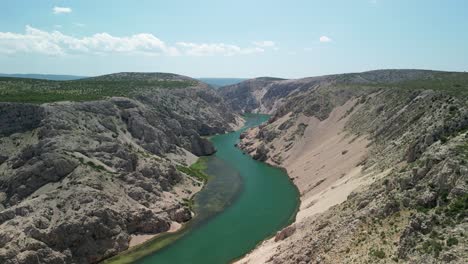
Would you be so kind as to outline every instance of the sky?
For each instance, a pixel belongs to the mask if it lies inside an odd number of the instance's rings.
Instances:
[[[126,71],[161,72],[171,72],[196,77],[239,77],[248,78],[262,76],[294,78],[380,69],[411,68],[453,71],[468,71],[468,0],[231,0],[42,0],[1,0],[0,17],[0,73],[23,73],[66,74],[90,76]]]

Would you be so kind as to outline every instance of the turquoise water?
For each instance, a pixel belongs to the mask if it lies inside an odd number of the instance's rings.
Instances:
[[[297,189],[293,185],[284,171],[254,160],[234,146],[238,141],[241,132],[247,128],[257,126],[268,119],[268,115],[248,115],[245,127],[239,131],[212,137],[211,139],[218,151],[215,155],[208,157],[207,164],[207,173],[213,176],[207,185],[195,198],[195,207],[196,217],[177,235],[177,239],[167,246],[137,262],[141,264],[179,264],[195,263],[212,264],[227,263],[249,252],[261,241],[274,234],[293,220],[299,202]]]

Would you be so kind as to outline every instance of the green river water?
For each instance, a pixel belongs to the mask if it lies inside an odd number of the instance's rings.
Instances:
[[[194,209],[196,216],[177,233],[163,235],[116,259],[113,263],[125,263],[132,262],[142,264],[217,264],[228,263],[246,254],[254,248],[258,243],[274,234],[293,220],[299,203],[297,190],[284,171],[254,160],[249,156],[244,154],[234,146],[238,141],[241,132],[250,127],[257,126],[268,119],[267,115],[246,115],[246,124],[244,128],[235,132],[215,136],[210,139],[214,144],[217,150],[216,154],[207,158],[207,172],[211,177],[207,185],[195,197],[195,204]]]

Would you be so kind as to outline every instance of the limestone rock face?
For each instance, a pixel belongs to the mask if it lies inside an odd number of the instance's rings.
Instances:
[[[277,242],[285,239],[289,237],[294,234],[295,230],[296,232],[296,227],[293,225],[292,225],[285,228],[276,234],[275,238],[275,242]]]
[[[38,105],[15,103],[0,103],[0,263],[10,264],[31,263],[96,263],[129,248],[130,234],[154,234],[167,231],[172,221],[185,222],[191,219],[191,212],[183,206],[183,199],[189,199],[192,193],[199,190],[199,183],[176,169],[177,163],[167,157],[179,156],[184,157],[188,151],[196,155],[209,155],[215,152],[213,145],[201,136],[228,132],[237,116],[224,105],[223,99],[210,88],[200,83],[193,87],[155,90],[143,93],[136,93],[133,98],[115,97],[106,100],[85,102],[61,102]],[[124,75],[105,78],[128,78]],[[163,75],[169,79],[176,76]]]
[[[224,87],[220,89],[220,94],[225,98],[227,103],[233,111],[246,112],[253,112],[258,109],[261,105],[258,95],[263,93],[262,91],[275,84],[275,82],[283,80],[278,78],[259,78],[250,80],[233,85]],[[256,91],[260,91],[258,94]]]
[[[16,133],[31,130],[38,127],[40,123],[44,116],[44,109],[40,106],[28,104],[26,105],[22,104],[8,103],[4,103],[0,102],[0,136],[7,136]]]
[[[257,148],[255,153],[252,157],[257,160],[262,161],[266,161],[268,158],[267,153],[268,155],[268,151],[267,148],[263,145],[262,145]]]
[[[178,208],[180,209],[173,210],[170,214],[170,218],[174,221],[179,222],[177,223],[182,223],[186,222],[191,219],[191,211],[186,208]]]
[[[194,136],[191,141],[192,142],[191,149],[194,154],[199,156],[208,155],[214,154],[216,150],[215,149],[212,143],[206,139],[195,136]]]

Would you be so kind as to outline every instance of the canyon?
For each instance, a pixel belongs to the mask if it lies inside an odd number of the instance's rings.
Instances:
[[[174,74],[122,73],[64,82],[9,78],[0,78],[0,158],[0,262],[9,264],[30,263],[97,263],[128,249],[133,236],[162,233],[193,218],[189,203],[204,184],[204,180],[190,175],[190,169],[199,156],[212,155],[217,150],[206,137],[238,130],[243,124],[243,115],[247,113],[270,114],[269,120],[240,134],[239,148],[254,159],[285,169],[300,193],[300,206],[293,223],[262,243],[237,263],[415,263],[466,262],[468,182],[468,73],[415,70],[381,70],[367,72],[333,75],[291,80],[263,77],[216,89],[195,79]]]

